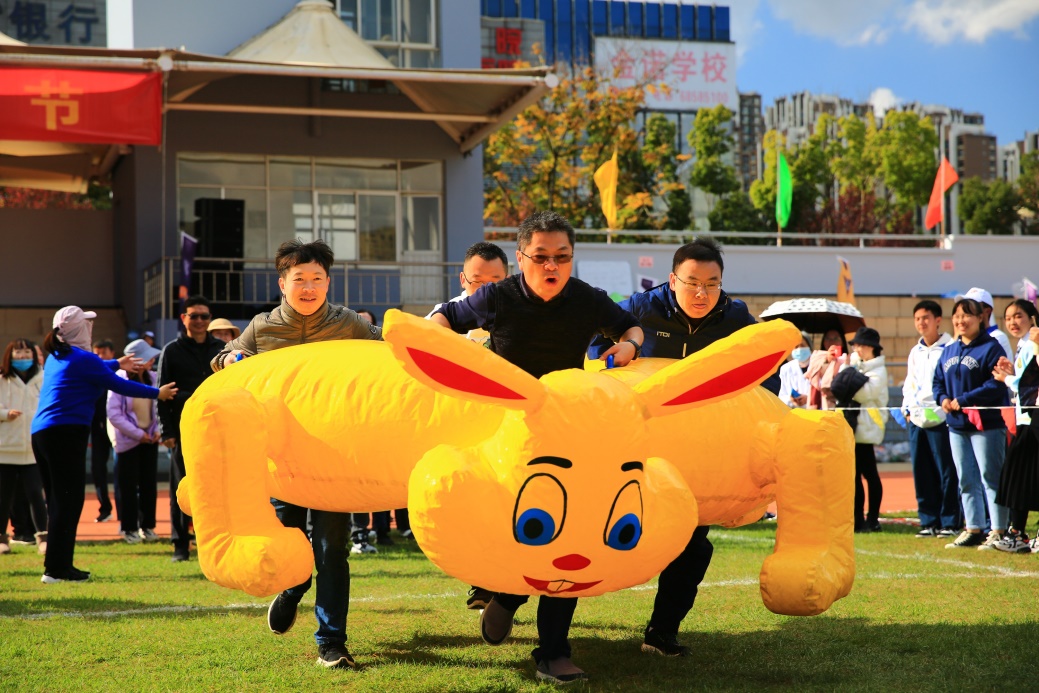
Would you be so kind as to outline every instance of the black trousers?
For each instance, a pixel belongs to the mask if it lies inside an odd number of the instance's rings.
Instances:
[[[120,525],[123,532],[135,532],[139,529],[154,529],[156,522],[157,484],[157,443],[142,443],[129,450],[119,453],[120,461],[118,475],[120,484],[121,504]]]
[[[47,509],[43,494],[42,481],[37,464],[25,465],[0,465],[0,534],[4,534],[9,520],[17,493],[22,489],[29,500],[29,506],[32,522],[35,527],[35,532],[47,532]]]
[[[707,537],[710,526],[701,526],[696,528],[690,540],[682,553],[671,562],[659,576],[657,593],[649,625],[655,630],[664,633],[677,634],[681,622],[693,607],[698,591],[698,586],[704,579],[713,554],[713,546]]]
[[[189,549],[190,538],[188,529],[191,523],[191,517],[183,513],[177,501],[177,488],[186,475],[181,441],[178,437],[177,443],[172,450],[170,473],[170,496],[171,542],[176,550],[186,553]]]
[[[865,524],[872,524],[878,521],[883,492],[881,480],[879,476],[873,444],[855,443],[856,480],[855,499],[855,528],[860,529]],[[864,521],[865,492],[862,481],[865,477],[869,495],[869,508]]]
[[[537,627],[539,639],[538,646],[531,652],[535,662],[549,661],[558,658],[571,656],[571,649],[568,636],[578,599],[572,598],[540,596],[537,615]],[[515,611],[529,600],[529,595],[520,595],[496,594],[494,600],[509,611]]]
[[[77,528],[85,499],[86,469],[86,450],[90,427],[85,425],[58,425],[47,428],[32,435],[32,446],[37,462],[45,468],[49,486],[47,495],[48,509],[48,546],[44,564],[46,574],[61,575],[73,566],[73,561]]]
[[[96,418],[90,429],[91,467],[92,481],[95,487],[95,492],[100,505],[99,515],[112,514],[113,506],[108,493],[108,481],[107,464],[112,452],[112,445],[106,430],[106,419],[101,418],[100,425]],[[115,488],[117,504],[119,489]]]

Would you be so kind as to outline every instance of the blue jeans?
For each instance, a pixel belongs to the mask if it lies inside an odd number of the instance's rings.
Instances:
[[[967,529],[977,530],[984,529],[986,525],[985,511],[987,506],[991,522],[991,529],[1006,530],[1008,523],[1008,508],[995,502],[1006,451],[1006,430],[1001,428],[987,431],[961,431],[950,429],[950,441],[953,458],[958,474],[961,495]]]
[[[961,527],[958,477],[951,453],[949,430],[945,423],[929,428],[921,428],[910,422],[908,426],[910,450],[920,526],[944,529],[957,529]]]
[[[310,537],[313,549],[317,575],[315,614],[318,622],[318,629],[315,633],[315,639],[318,645],[345,644],[350,582],[349,564],[351,513],[340,513],[315,510],[310,510],[313,527]],[[272,498],[271,502],[279,519],[284,526],[297,528],[306,533],[308,509]],[[311,586],[312,579],[308,578],[305,582],[281,593],[287,599],[297,604]]]

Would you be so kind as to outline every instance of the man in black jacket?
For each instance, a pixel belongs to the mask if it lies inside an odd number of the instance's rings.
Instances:
[[[701,237],[677,249],[669,281],[646,292],[635,294],[619,304],[639,320],[646,335],[641,354],[648,357],[685,358],[755,322],[744,302],[730,297],[721,289],[724,264],[721,247],[709,238]],[[690,649],[678,643],[677,634],[681,622],[691,609],[713,554],[713,546],[707,537],[709,526],[696,527],[686,549],[660,574],[653,612],[644,634],[643,651],[672,656],[687,656]],[[760,385],[774,394],[779,394],[778,370]],[[598,337],[589,348],[590,357],[597,358],[607,344]]]
[[[159,386],[172,382],[177,383],[179,390],[172,400],[158,402],[161,443],[172,450],[170,476],[170,496],[171,538],[174,549],[172,560],[176,562],[189,560],[189,538],[188,529],[191,518],[182,512],[177,502],[177,487],[186,474],[179,429],[182,410],[187,400],[212,372],[210,362],[224,347],[224,342],[211,336],[207,329],[212,318],[207,298],[198,295],[187,298],[181,320],[187,333],[163,347],[158,366]]]

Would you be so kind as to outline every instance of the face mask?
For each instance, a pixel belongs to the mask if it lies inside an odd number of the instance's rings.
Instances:
[[[800,362],[809,360],[811,353],[810,348],[801,346],[792,350],[791,355],[793,359]]]
[[[34,359],[12,359],[11,364],[14,369],[20,372],[24,372],[30,369],[34,364]]]

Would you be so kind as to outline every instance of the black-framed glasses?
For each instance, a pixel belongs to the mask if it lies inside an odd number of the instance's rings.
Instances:
[[[528,255],[522,251],[519,251],[521,255],[527,258],[536,264],[540,265],[544,265],[552,262],[558,265],[568,264],[572,261],[574,253],[554,255],[548,255],[542,254]]]
[[[693,291],[698,293],[702,291],[706,294],[716,293],[720,291],[722,286],[722,282],[700,282],[692,281],[692,282],[684,280],[676,274],[675,276],[678,281],[692,289]]]
[[[189,314],[185,313],[189,320],[201,320],[203,321],[210,320],[212,314],[208,313],[201,313]]]

